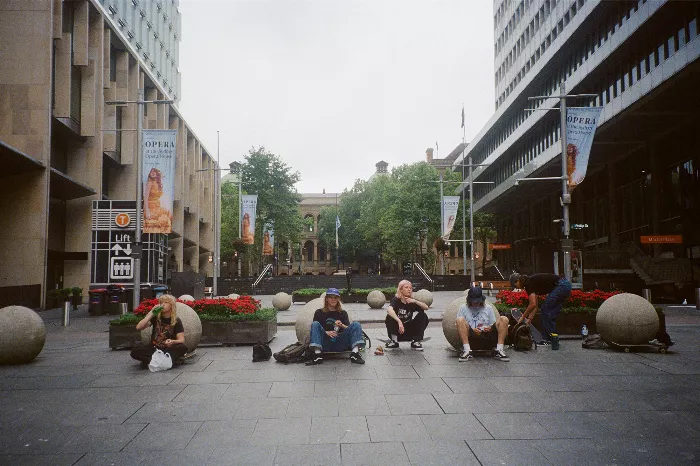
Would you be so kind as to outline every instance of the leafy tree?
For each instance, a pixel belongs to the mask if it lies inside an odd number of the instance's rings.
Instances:
[[[482,243],[482,252],[481,256],[482,260],[482,271],[485,271],[488,246],[488,243],[496,239],[497,238],[496,221],[494,214],[482,212],[474,212],[474,238]]]
[[[241,248],[238,242],[238,230],[239,208],[238,184],[230,183],[222,183],[221,188],[221,233],[220,242],[221,240],[220,251],[222,260],[231,261],[236,250]]]

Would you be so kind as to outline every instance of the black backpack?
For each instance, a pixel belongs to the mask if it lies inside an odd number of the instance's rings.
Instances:
[[[265,343],[259,342],[253,346],[253,362],[267,361],[272,357],[272,352],[269,346]]]
[[[602,338],[600,334],[592,334],[585,337],[582,341],[582,348],[593,349],[598,349],[605,348],[606,345]]]
[[[527,351],[537,347],[532,337],[530,328],[528,323],[522,322],[515,325],[511,330],[511,346],[517,351]]]
[[[291,363],[301,363],[310,359],[312,352],[309,347],[309,341],[307,338],[304,343],[297,342],[289,345],[280,351],[272,355],[276,361],[286,364]]]

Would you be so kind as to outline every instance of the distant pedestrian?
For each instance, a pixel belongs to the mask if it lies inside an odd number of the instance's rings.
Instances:
[[[511,276],[511,281],[516,283],[516,288],[525,290],[528,296],[528,305],[522,316],[518,322],[526,321],[530,323],[534,317],[537,311],[537,295],[547,295],[541,307],[541,321],[543,341],[537,344],[546,346],[551,344],[551,334],[556,333],[556,320],[566,300],[570,295],[572,287],[570,282],[566,279],[554,274],[545,273],[535,274],[530,276],[526,275],[521,275],[516,273]]]
[[[412,284],[409,280],[401,280],[398,285],[396,294],[391,300],[387,309],[387,315],[385,322],[390,341],[385,345],[386,349],[392,349],[400,347],[398,341],[411,341],[411,348],[418,351],[423,351],[422,341],[424,337],[424,332],[428,325],[429,319],[425,312],[428,308],[428,305],[413,298],[412,295],[413,291]]]

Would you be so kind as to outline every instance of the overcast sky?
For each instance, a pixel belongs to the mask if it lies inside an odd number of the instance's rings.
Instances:
[[[251,147],[263,145],[302,175],[296,189],[301,193],[338,192],[351,187],[356,179],[369,179],[380,159],[389,163],[389,167],[425,160],[425,149],[439,144],[439,157],[444,157],[462,141],[461,106],[465,104],[467,142],[478,133],[494,112],[492,1],[481,0],[179,0],[182,17],[182,36],[179,59],[182,78],[180,109],[191,128],[216,157],[219,130],[221,166],[242,158]]]

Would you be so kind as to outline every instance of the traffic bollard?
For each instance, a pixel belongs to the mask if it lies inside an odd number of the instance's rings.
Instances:
[[[651,303],[651,290],[648,288],[644,288],[642,291],[642,297]]]
[[[121,315],[126,315],[128,312],[128,303],[119,303],[120,316]]]
[[[66,327],[70,325],[70,316],[71,302],[69,301],[65,301],[64,303],[63,316],[63,326]]]

